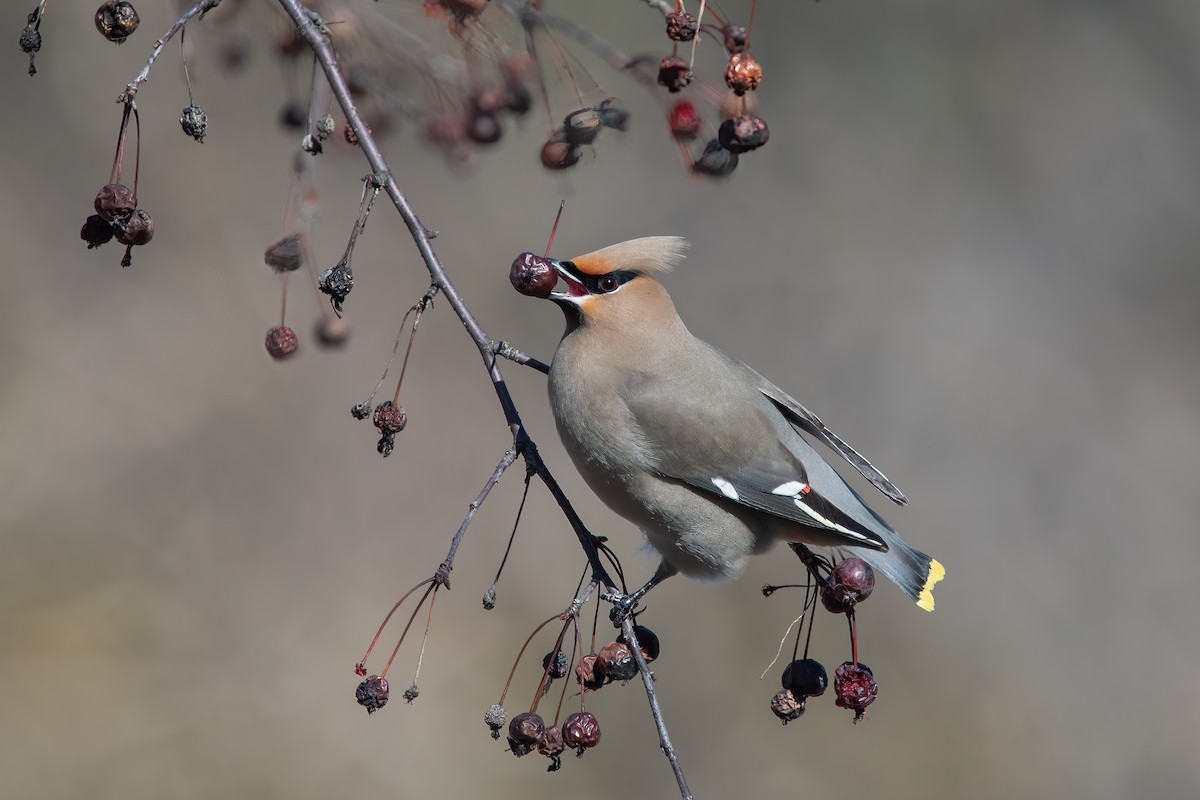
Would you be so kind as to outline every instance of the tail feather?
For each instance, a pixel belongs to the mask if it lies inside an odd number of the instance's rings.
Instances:
[[[888,552],[882,552],[856,548],[854,553],[887,577],[898,586],[925,611],[934,611],[933,586],[944,578],[945,570],[940,562],[908,545],[897,537],[888,537]]]

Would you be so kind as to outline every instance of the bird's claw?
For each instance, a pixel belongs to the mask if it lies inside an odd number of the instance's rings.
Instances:
[[[603,596],[605,600],[611,602],[613,606],[609,614],[610,621],[617,627],[621,626],[625,620],[631,616],[638,604],[640,597],[637,593],[631,594],[619,594],[611,593]]]

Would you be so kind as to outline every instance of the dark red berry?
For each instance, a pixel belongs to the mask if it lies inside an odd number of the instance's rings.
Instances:
[[[326,316],[317,323],[315,332],[319,343],[327,347],[334,348],[342,346],[348,340],[351,330],[349,324],[345,319],[335,316]]]
[[[678,101],[673,106],[668,116],[672,137],[684,141],[690,141],[698,135],[701,123],[693,103],[686,101]]]
[[[372,675],[361,681],[356,690],[356,700],[361,705],[371,714],[377,711],[386,705],[389,699],[389,685],[387,679],[376,675]]]
[[[542,298],[549,297],[558,279],[557,273],[548,259],[529,252],[521,253],[510,266],[510,282],[517,291],[524,295]]]
[[[143,209],[136,209],[126,218],[117,218],[113,224],[116,238],[119,243],[129,246],[141,246],[150,242],[154,234],[154,222],[150,215]]]
[[[628,681],[635,677],[638,670],[638,666],[628,645],[621,642],[611,642],[603,647],[599,653],[593,669],[594,673],[603,677],[606,682]]]
[[[303,251],[306,243],[306,236],[302,233],[295,233],[284,237],[271,245],[264,251],[264,262],[276,272],[280,273],[296,271],[302,266]]]
[[[547,771],[557,771],[561,766],[561,755],[565,749],[564,738],[561,728],[553,725],[545,730],[537,745],[537,749],[539,753],[551,759],[551,765]]]
[[[477,109],[470,117],[467,122],[466,131],[467,136],[473,141],[480,144],[490,144],[500,141],[503,132],[498,119],[494,113]]]
[[[724,26],[721,31],[723,36],[725,48],[730,55],[732,55],[744,52],[748,44],[748,32],[744,26],[729,23]]]
[[[834,684],[837,706],[854,710],[856,722],[864,716],[864,711],[877,698],[878,688],[871,671],[865,664],[860,663],[856,666],[853,662],[848,661],[840,665],[835,672]]]
[[[509,739],[518,744],[533,745],[538,742],[545,730],[544,722],[540,716],[533,712],[524,712],[515,716],[509,724]]]
[[[547,676],[552,679],[561,679],[566,677],[569,671],[569,664],[566,656],[561,650],[553,653],[547,653],[543,660],[543,669],[547,671]]]
[[[381,434],[396,434],[405,428],[407,421],[406,413],[402,406],[396,405],[390,399],[376,406],[373,413],[373,423]]]
[[[97,214],[109,222],[130,216],[136,207],[136,199],[132,189],[121,183],[112,183],[104,186],[98,191],[94,203],[94,207]]]
[[[661,647],[659,639],[653,631],[642,625],[636,625],[633,629],[644,659],[648,665],[657,659],[661,652]],[[616,640],[619,644],[628,644],[623,632]]]
[[[503,108],[519,116],[523,116],[531,110],[533,102],[532,92],[522,83],[514,82],[508,84],[504,92]]]
[[[713,177],[724,177],[732,173],[738,165],[738,155],[727,150],[715,138],[708,142],[702,155],[692,163],[692,172]]]
[[[805,711],[805,697],[797,698],[789,689],[783,688],[773,696],[771,702],[771,710],[785,725],[803,715]]]
[[[140,22],[139,16],[133,6],[125,0],[106,0],[96,11],[94,19],[97,30],[108,40],[120,44],[137,29]]]
[[[93,214],[86,219],[80,233],[81,239],[87,243],[89,250],[98,247],[112,240],[114,234],[113,225],[98,214]]]
[[[763,80],[763,70],[755,58],[748,52],[738,52],[731,56],[726,68],[724,76],[727,85],[738,95],[742,95],[747,92],[756,90]]]
[[[589,654],[580,658],[575,669],[577,683],[579,683],[588,691],[595,691],[601,688],[604,684],[604,679],[602,675],[597,675],[595,671],[595,665],[598,658],[597,654]]]
[[[769,140],[769,130],[766,123],[760,117],[748,115],[741,115],[724,121],[718,129],[718,139],[724,148],[732,152],[739,153],[748,152],[764,145]]]
[[[856,557],[848,557],[836,565],[830,577],[831,590],[838,599],[851,605],[860,603],[871,595],[875,583],[874,572],[871,566],[861,559]]]
[[[568,716],[562,727],[562,733],[564,744],[568,747],[575,748],[581,755],[584,749],[594,747],[599,743],[601,734],[597,719],[592,713],[584,711],[574,713]]]
[[[266,338],[266,349],[274,360],[284,360],[294,355],[298,348],[298,337],[292,329],[284,324],[269,329]]]
[[[821,696],[826,690],[828,683],[828,679],[826,671],[822,664],[813,659],[806,658],[794,661],[783,671],[781,683],[784,689],[790,690],[793,695],[798,698]]]
[[[288,103],[281,109],[279,117],[280,124],[284,127],[290,130],[301,130],[307,126],[307,112],[304,106],[297,102],[293,101]]]
[[[692,81],[692,73],[687,61],[677,56],[667,56],[662,59],[656,82],[668,89],[672,93],[679,92]]]
[[[694,39],[698,29],[697,21],[692,14],[682,11],[674,11],[666,15],[666,32],[669,39],[678,42],[685,42]]]
[[[561,130],[545,142],[540,151],[540,161],[545,168],[556,171],[568,168],[575,165],[580,159],[580,154],[578,148],[567,143],[564,139],[565,134]]]

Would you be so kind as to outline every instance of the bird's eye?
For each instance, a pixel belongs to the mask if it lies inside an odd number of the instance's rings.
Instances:
[[[615,291],[619,285],[617,278],[610,274],[601,277],[598,282],[597,285],[600,290],[605,293],[609,293]]]

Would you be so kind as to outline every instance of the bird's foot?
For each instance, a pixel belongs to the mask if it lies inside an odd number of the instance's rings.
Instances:
[[[620,627],[624,621],[632,615],[644,592],[638,591],[630,594],[608,593],[601,595],[602,599],[609,602],[613,605],[609,615],[610,620],[616,627]]]

